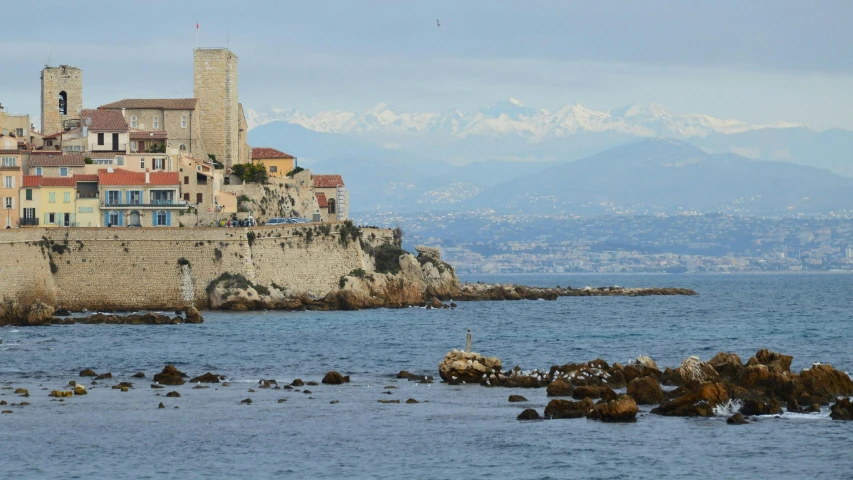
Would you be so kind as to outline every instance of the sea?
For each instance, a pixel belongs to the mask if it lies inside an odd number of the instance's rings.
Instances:
[[[552,365],[596,359],[624,363],[640,355],[650,355],[661,368],[678,366],[688,355],[707,360],[720,351],[735,352],[745,361],[762,347],[794,356],[792,370],[798,371],[820,361],[853,373],[853,276],[825,274],[763,275],[577,275],[471,276],[462,280],[549,286],[689,287],[699,292],[698,296],[626,297],[572,297],[548,301],[462,302],[453,310],[402,309],[349,312],[204,312],[204,324],[159,326],[85,325],[0,329],[0,387],[28,388],[31,396],[22,399],[9,389],[0,390],[0,400],[31,403],[0,416],[0,478],[87,478],[208,479],[212,478],[527,479],[853,479],[853,422],[831,421],[827,407],[819,413],[767,416],[738,427],[725,423],[732,410],[723,407],[713,418],[675,418],[654,415],[643,405],[636,422],[615,424],[583,419],[522,422],[515,418],[526,407],[542,412],[548,400],[544,389],[514,389],[442,384],[436,368],[449,350],[465,346],[466,330],[472,329],[474,351],[501,358],[504,368],[546,369]],[[231,386],[150,388],[151,377],[169,363],[192,376],[210,372],[226,375]],[[260,389],[259,379],[275,379],[281,386],[296,379],[317,382],[331,369],[351,377],[350,384],[306,386],[291,390]],[[89,394],[58,401],[47,393],[67,386],[72,379],[89,387]],[[113,376],[94,385],[77,374],[87,367]],[[395,378],[400,370],[436,377],[433,384]],[[134,384],[127,393],[109,387],[123,380]],[[508,403],[509,394],[524,395],[528,403]],[[180,398],[165,397],[168,391],[179,391]],[[147,379],[130,377],[143,370]]]

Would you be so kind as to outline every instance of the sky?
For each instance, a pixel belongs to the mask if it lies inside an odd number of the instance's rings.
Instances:
[[[814,129],[853,128],[853,27],[853,1],[732,0],[694,1],[450,0],[300,0],[243,1],[236,10],[233,3],[219,0],[122,2],[86,0],[51,1],[15,2],[4,5],[4,27],[0,36],[0,103],[11,113],[39,114],[39,74],[45,63],[75,65],[84,71],[84,106],[91,108],[123,98],[192,97],[192,52],[197,40],[202,47],[229,47],[239,58],[240,101],[248,108],[261,111],[290,108],[310,113],[326,110],[362,111],[382,102],[404,111],[468,111],[512,96],[532,107],[554,110],[574,102],[603,111],[633,102],[662,104],[677,113],[699,113],[757,123],[784,121],[804,123]]]

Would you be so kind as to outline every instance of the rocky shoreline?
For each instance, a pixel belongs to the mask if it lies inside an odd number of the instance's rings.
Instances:
[[[639,405],[658,405],[650,413],[666,416],[711,417],[721,410],[733,413],[728,422],[732,424],[748,423],[748,416],[777,415],[785,411],[798,413],[819,412],[822,405],[831,405],[831,418],[838,420],[853,420],[853,381],[849,375],[826,364],[816,363],[796,374],[789,369],[794,357],[761,349],[745,363],[734,353],[719,352],[706,363],[695,356],[689,357],[679,366],[661,371],[651,357],[641,356],[625,365],[617,363],[611,365],[600,359],[578,364],[555,365],[546,370],[523,370],[518,366],[504,373],[499,358],[456,350],[450,351],[439,365],[439,373],[443,381],[452,384],[476,384],[486,387],[545,388],[548,397],[569,397],[573,400],[555,398],[549,402],[542,415],[532,409],[526,409],[518,416],[519,420],[578,418],[584,417],[606,421],[635,421]],[[665,391],[661,386],[676,387]],[[520,401],[511,397],[510,402]]]
[[[0,326],[42,326],[80,324],[145,325],[170,325],[186,323],[203,323],[203,317],[195,307],[188,307],[175,312],[174,317],[154,312],[118,314],[97,312],[97,313],[80,316],[71,316],[71,312],[63,309],[57,309],[38,300],[29,305],[23,305],[14,300],[10,300],[0,303]]]

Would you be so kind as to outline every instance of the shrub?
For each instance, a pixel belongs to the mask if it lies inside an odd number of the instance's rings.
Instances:
[[[183,257],[182,257],[178,259],[177,263],[181,266],[190,266],[190,261]]]
[[[341,244],[345,247],[349,246],[350,241],[354,241],[358,240],[361,236],[361,230],[357,226],[356,227],[350,219],[341,224],[338,227],[340,234],[339,240]]]
[[[252,247],[256,238],[256,236],[255,232],[251,231],[247,233],[247,238],[249,246]]]
[[[84,157],[84,163],[87,164],[93,164],[93,162],[92,158],[87,156],[88,157]]]
[[[65,245],[59,244],[52,244],[50,248],[55,253],[60,254],[60,255],[65,253],[68,249]]]
[[[214,251],[214,256],[216,261],[221,261],[223,255],[221,249],[217,248],[215,248]]]
[[[374,256],[376,267],[376,271],[379,273],[388,273],[395,274],[400,271],[399,257],[407,252],[398,246],[392,245],[382,245],[374,249]]]
[[[367,274],[362,268],[358,268],[353,270],[348,275],[353,276],[359,278],[364,278],[368,275]]]
[[[265,166],[261,163],[249,163],[247,164],[238,164],[232,165],[231,169],[233,174],[241,178],[244,182],[251,183],[266,183],[268,179],[268,174]]]
[[[305,170],[304,169],[304,168],[297,166],[292,170],[285,175],[292,178],[293,177],[297,174]]]

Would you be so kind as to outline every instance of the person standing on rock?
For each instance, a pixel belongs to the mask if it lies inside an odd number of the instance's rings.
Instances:
[[[467,331],[466,343],[466,347],[465,351],[467,352],[471,352],[472,346],[472,336],[470,328]]]

